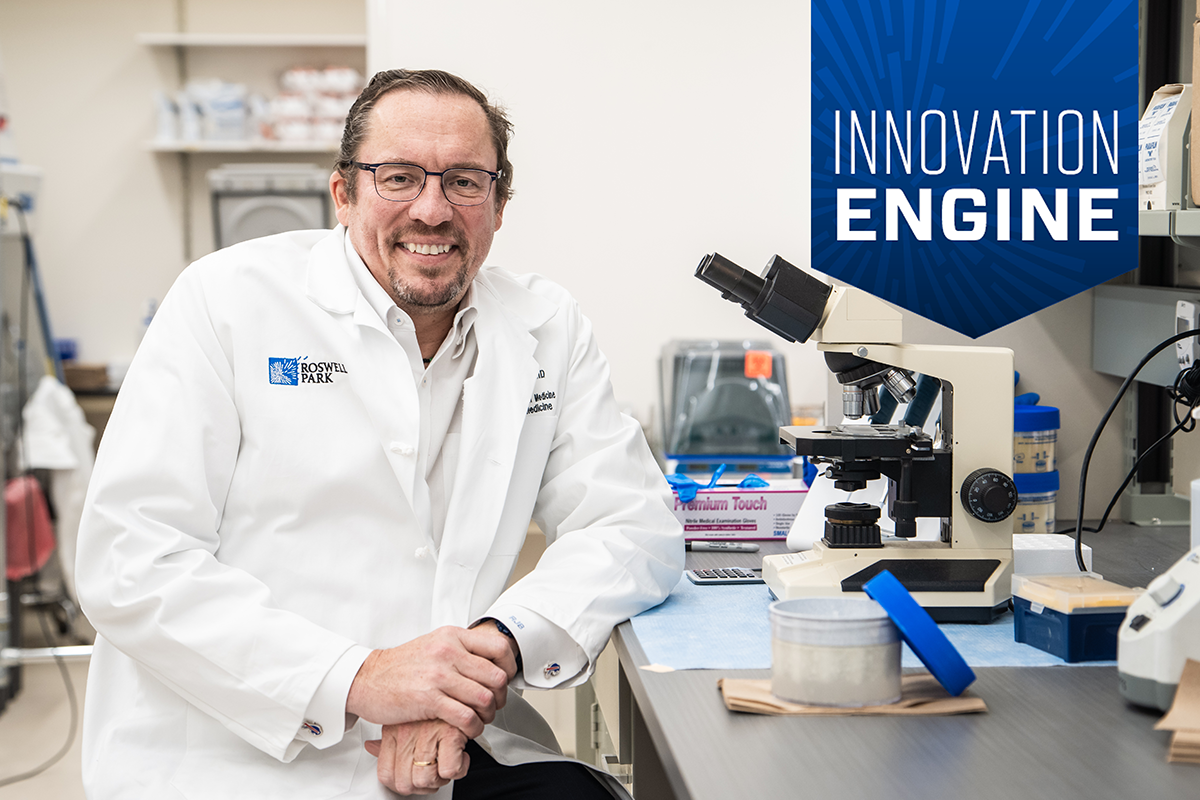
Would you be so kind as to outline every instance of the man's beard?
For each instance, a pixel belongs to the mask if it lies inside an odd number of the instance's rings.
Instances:
[[[465,291],[468,280],[468,267],[464,260],[450,283],[426,292],[418,292],[414,287],[402,282],[394,275],[390,279],[393,297],[399,301],[401,306],[407,309],[417,308],[431,311],[440,309],[457,301]]]
[[[465,291],[469,280],[470,249],[459,232],[448,222],[434,227],[418,223],[411,224],[393,236],[392,247],[399,247],[400,243],[421,237],[448,238],[454,242],[460,261],[459,267],[451,282],[433,290],[421,291],[412,283],[402,282],[396,274],[389,275],[393,298],[399,301],[405,308],[435,311],[457,302]]]

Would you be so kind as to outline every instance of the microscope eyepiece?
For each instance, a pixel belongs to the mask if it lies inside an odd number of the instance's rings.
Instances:
[[[724,298],[737,302],[745,309],[746,316],[789,341],[805,342],[818,327],[824,314],[831,287],[775,255],[768,264],[765,274],[761,277],[752,274],[717,253],[712,253],[704,257],[696,269],[696,277],[720,290]]]
[[[697,268],[695,275],[702,280],[720,290],[725,299],[737,298],[737,302],[744,304],[753,303],[765,287],[763,279],[740,267],[717,253],[712,253],[703,258]]]

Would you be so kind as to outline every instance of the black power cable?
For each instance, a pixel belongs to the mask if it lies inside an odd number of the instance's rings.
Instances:
[[[1187,338],[1200,336],[1200,330],[1191,330],[1174,335],[1155,346],[1141,360],[1125,380],[1108,409],[1097,426],[1086,450],[1081,470],[1075,531],[1077,567],[1082,571],[1087,571],[1082,552],[1082,539],[1084,508],[1087,476],[1093,451],[1104,429],[1125,393],[1136,377],[1152,358],[1166,348]],[[1200,374],[1184,377],[1198,368],[1194,366],[1178,375],[1173,388],[1175,416],[1178,425],[1157,441],[1139,457],[1109,505],[1099,527],[1088,530],[1095,533],[1102,528],[1118,497],[1131,480],[1143,458],[1181,430],[1193,430],[1195,422],[1190,413],[1200,406]],[[1180,422],[1177,406],[1181,403],[1188,405],[1189,411]]]
[[[60,761],[72,749],[78,725],[78,704],[72,681],[64,659],[55,651],[53,656],[62,678],[68,699],[70,714],[69,732],[65,741],[59,751],[41,764],[28,771],[0,779],[0,787],[11,785],[41,774]],[[19,321],[20,337],[17,345],[18,365],[18,408],[16,424],[17,440],[21,441],[24,434],[22,409],[27,398],[26,374],[27,308],[29,300],[31,262],[27,256],[22,273]],[[25,492],[27,543],[30,566],[36,564],[36,542],[33,525],[34,513],[32,493]],[[7,204],[16,210],[26,254],[30,252],[32,246],[23,204],[18,200],[9,199]],[[52,647],[57,644],[45,619],[47,611],[41,608],[37,616],[45,639]]]

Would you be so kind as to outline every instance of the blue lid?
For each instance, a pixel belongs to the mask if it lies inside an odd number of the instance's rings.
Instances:
[[[1059,474],[1056,470],[1038,473],[1016,473],[1012,476],[1019,495],[1038,494],[1058,491],[1060,487]]]
[[[914,599],[894,575],[884,569],[863,586],[866,594],[881,604],[896,625],[902,637],[943,687],[953,696],[959,696],[977,677],[956,649],[926,611]]]
[[[1060,413],[1058,408],[1046,406],[1018,404],[1014,406],[1014,431],[1031,431],[1056,430],[1060,428]]]

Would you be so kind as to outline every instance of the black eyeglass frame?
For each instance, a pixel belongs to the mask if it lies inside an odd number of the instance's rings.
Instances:
[[[478,203],[466,204],[454,201],[447,192],[444,181],[439,181],[443,195],[448,202],[459,207],[474,207],[485,204],[490,197],[493,186],[500,176],[498,172],[471,167],[458,167],[439,172],[429,171],[419,165],[403,162],[390,162],[368,163],[354,161],[350,163],[362,171],[372,172],[372,183],[378,196],[389,202],[412,202],[419,198],[427,184],[429,175],[441,178],[449,172],[465,171],[480,172],[486,174],[492,179],[488,187],[488,191]],[[416,195],[406,200],[399,200],[385,196],[380,190],[375,180],[377,169],[386,166],[397,166],[410,167],[421,170],[424,176],[422,183]]]

